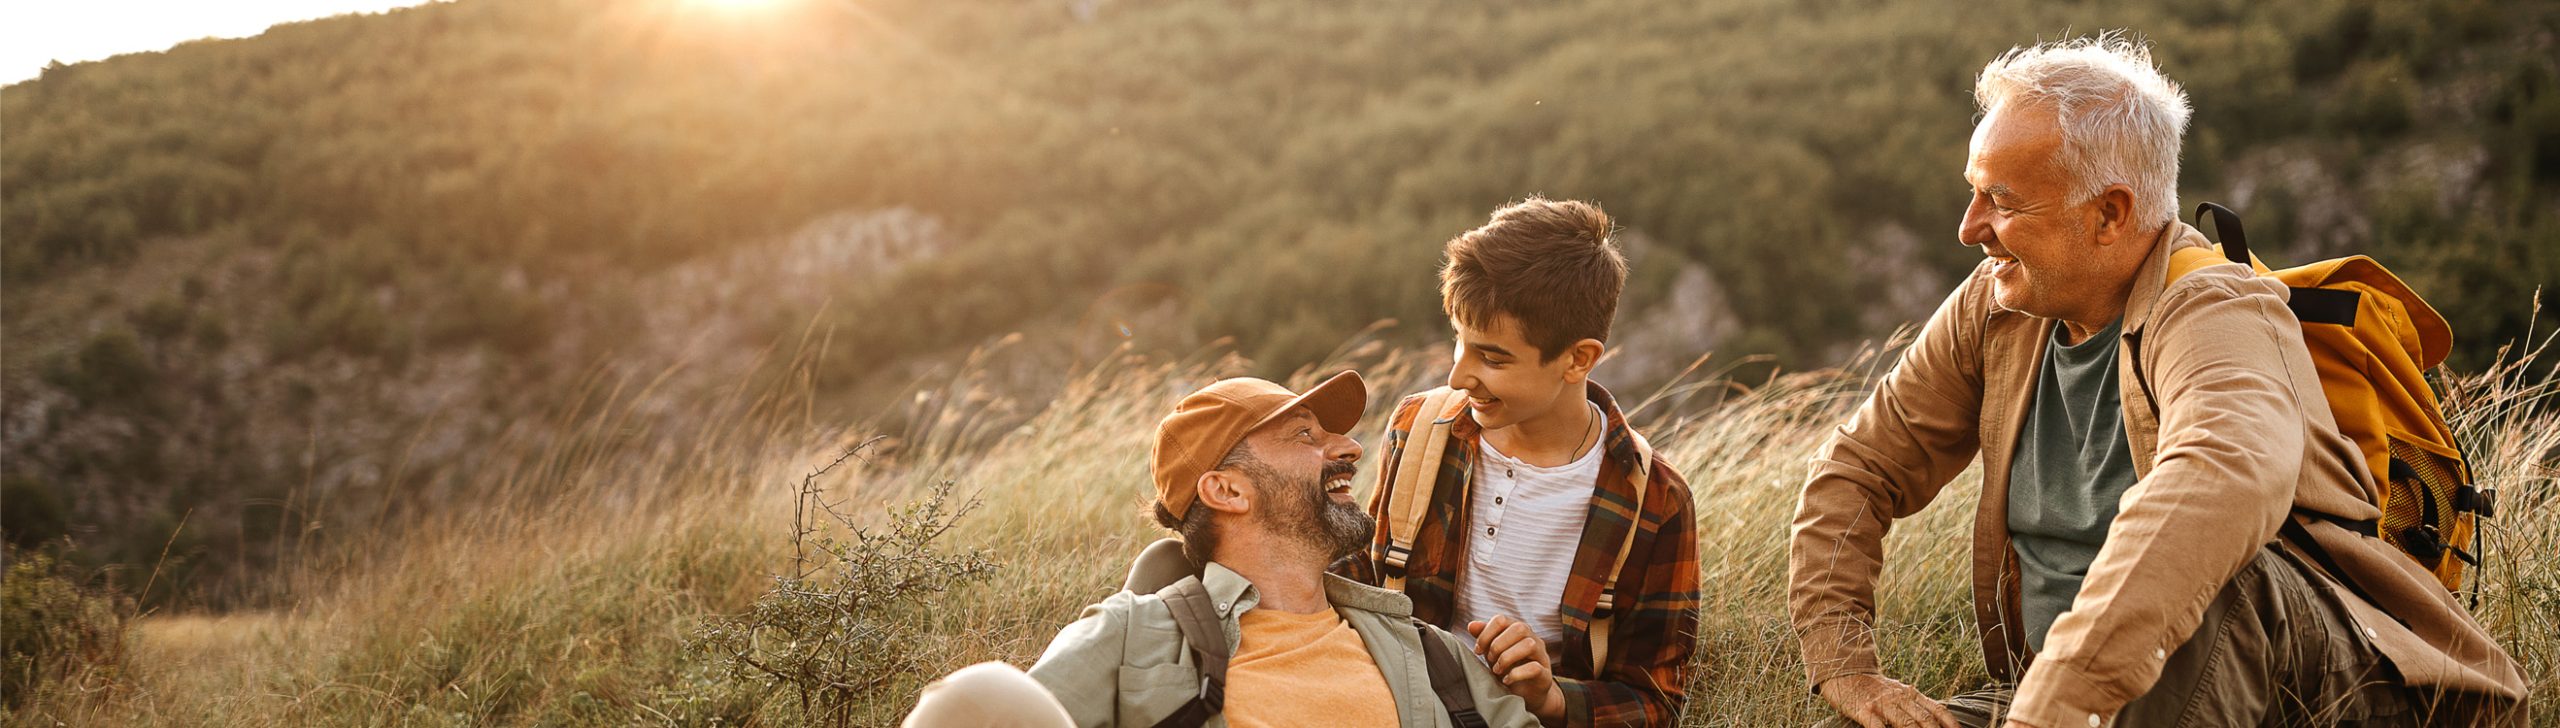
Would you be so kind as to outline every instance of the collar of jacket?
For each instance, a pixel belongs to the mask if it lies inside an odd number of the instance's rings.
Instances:
[[[1327,572],[1322,577],[1328,602],[1338,609],[1354,609],[1376,613],[1395,619],[1405,619],[1411,616],[1411,601],[1405,594],[1369,586]],[[1259,604],[1258,590],[1243,576],[1219,563],[1212,562],[1202,571],[1202,584],[1214,603],[1220,605],[1220,617],[1231,622]]]
[[[2212,245],[2199,230],[2183,222],[2173,221],[2162,229],[2143,265],[2139,269],[2130,289],[2122,320],[2121,335],[2129,337],[2138,334],[2148,321],[2159,299],[2169,283],[2167,279],[2168,268],[2173,251],[2189,247],[2208,247]]]
[[[1651,475],[1639,469],[1644,462],[1639,453],[1632,430],[1611,393],[1595,381],[1586,381],[1586,398],[1598,405],[1604,417],[1605,425],[1603,440],[1607,449],[1605,457],[1616,462],[1633,475],[1635,480],[1641,481]]]

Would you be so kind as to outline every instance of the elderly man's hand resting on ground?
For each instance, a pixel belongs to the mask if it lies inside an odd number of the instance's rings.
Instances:
[[[1852,674],[1831,678],[1820,685],[1819,692],[1836,710],[1865,728],[1960,728],[1960,724],[1942,704],[1907,684],[1877,674]]]
[[[1519,697],[1545,725],[1562,725],[1566,704],[1551,668],[1551,657],[1543,641],[1532,632],[1528,625],[1511,616],[1496,616],[1489,620],[1470,621],[1466,626],[1468,633],[1476,639],[1475,650],[1512,694]]]

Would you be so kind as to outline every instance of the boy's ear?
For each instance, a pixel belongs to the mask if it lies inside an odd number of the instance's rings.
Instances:
[[[1198,483],[1194,507],[1205,506],[1221,512],[1240,514],[1250,513],[1252,505],[1246,479],[1238,474],[1224,471],[1213,470],[1202,474]]]
[[[1597,339],[1586,338],[1575,342],[1566,350],[1565,355],[1568,359],[1567,374],[1587,378],[1606,352],[1605,344]]]

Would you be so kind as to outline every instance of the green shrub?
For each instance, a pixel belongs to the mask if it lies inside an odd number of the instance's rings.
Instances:
[[[11,546],[26,548],[58,538],[65,534],[71,518],[70,510],[51,485],[23,473],[14,473],[0,478],[0,502],[7,506],[0,509],[0,532]]]
[[[132,328],[118,325],[109,327],[95,335],[76,352],[50,362],[45,371],[45,378],[85,403],[106,404],[137,401],[157,374]]]
[[[130,313],[128,318],[142,336],[156,342],[166,342],[187,331],[191,326],[193,317],[189,309],[174,298],[164,296]]]
[[[217,353],[227,347],[231,340],[229,328],[217,316],[203,316],[195,319],[189,333],[197,347],[207,353]]]
[[[126,602],[111,592],[85,587],[52,557],[39,553],[20,553],[13,550],[0,587],[0,643],[5,643],[5,663],[0,663],[0,697],[13,712],[38,696],[101,697],[116,686],[125,662]]]
[[[2382,60],[2356,64],[2345,73],[2339,89],[2331,100],[2331,111],[2324,119],[2334,128],[2381,135],[2396,134],[2407,130],[2414,124],[2417,114],[2417,79],[2405,61],[2396,56]]]

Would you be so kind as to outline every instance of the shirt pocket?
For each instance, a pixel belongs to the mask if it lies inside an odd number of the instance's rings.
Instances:
[[[1120,725],[1153,725],[1178,710],[1200,694],[1201,676],[1191,666],[1174,663],[1142,667],[1122,666],[1118,668]]]

